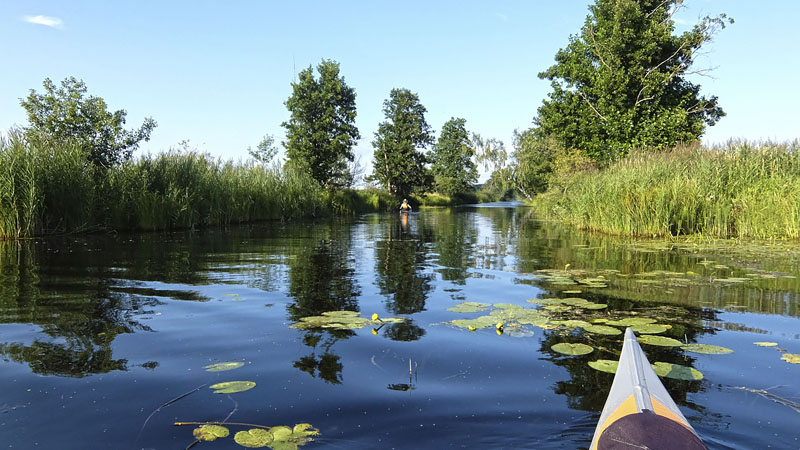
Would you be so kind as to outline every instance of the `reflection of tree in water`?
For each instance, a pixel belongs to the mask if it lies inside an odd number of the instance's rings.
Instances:
[[[600,359],[618,360],[622,349],[623,335],[607,336],[576,332],[554,331],[546,331],[540,350],[547,360],[566,369],[570,375],[570,380],[556,382],[553,388],[556,393],[567,397],[568,406],[573,409],[598,412],[602,410],[613,380],[613,374],[598,371],[588,366],[588,362]],[[703,321],[714,311],[706,311],[671,308],[669,317],[658,317],[662,310],[656,306],[648,310],[638,305],[636,317],[652,317],[662,323],[672,324],[673,328],[663,334],[683,341],[696,342],[697,337],[707,331],[702,326]],[[660,361],[692,367],[695,359],[678,347],[642,346],[650,363]],[[687,400],[687,393],[700,391],[702,383],[661,378],[663,383],[676,403],[695,409],[702,408]],[[595,349],[591,354],[580,356],[569,356],[553,351],[550,347],[561,342],[589,344]],[[606,302],[612,310],[615,305],[622,306],[631,303],[626,301],[601,300],[593,297],[594,302]]]
[[[424,272],[427,251],[425,247],[424,239],[431,231],[421,223],[417,225],[418,235],[414,236],[399,229],[397,223],[393,221],[390,225],[388,236],[376,243],[377,263],[377,283],[381,294],[385,295],[388,301],[387,310],[394,314],[411,314],[424,310],[427,294],[431,290],[432,274]]]
[[[404,322],[387,324],[382,327],[383,335],[394,341],[405,341],[405,342],[418,340],[425,335],[425,330],[422,328],[414,324],[410,319]]]
[[[336,384],[342,384],[342,375],[343,365],[341,362],[341,357],[331,352],[332,347],[338,340],[347,338],[356,334],[349,330],[327,330],[325,331],[307,331],[303,338],[304,344],[315,349],[310,355],[304,356],[293,363],[294,367],[299,369],[304,372],[308,373],[315,378],[318,376],[327,383]],[[317,350],[321,350],[321,355],[317,355]]]
[[[135,315],[151,312],[147,309],[160,304],[156,298],[113,292],[101,272],[84,279],[59,275],[57,270],[44,271],[34,262],[39,258],[30,242],[0,242],[0,323],[26,323],[38,325],[52,340],[36,339],[29,345],[15,342],[0,343],[0,353],[12,360],[28,364],[33,372],[38,374],[81,377],[90,374],[127,369],[127,360],[113,358],[111,344],[117,335],[139,331],[149,331],[149,328],[136,320]],[[75,254],[65,267],[82,263],[80,254]]]
[[[287,307],[293,321],[303,317],[318,315],[324,312],[344,310],[358,311],[358,299],[360,288],[354,278],[354,260],[349,251],[349,241],[337,240],[322,240],[314,248],[304,247],[289,262],[289,291],[295,301]]]
[[[465,285],[468,274],[467,268],[474,266],[473,255],[477,231],[473,222],[466,220],[465,215],[453,210],[447,210],[435,215],[432,220],[437,230],[437,236],[433,244],[433,251],[438,254],[438,264],[443,267],[437,270],[441,275],[442,279],[461,285]]]

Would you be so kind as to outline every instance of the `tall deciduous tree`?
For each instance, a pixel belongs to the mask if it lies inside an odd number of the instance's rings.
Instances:
[[[432,164],[431,170],[434,176],[435,188],[438,192],[451,196],[471,190],[478,177],[476,166],[472,159],[476,153],[465,126],[466,120],[462,118],[452,118],[443,125],[439,139],[433,147],[431,156]]]
[[[311,65],[299,73],[298,81],[292,84],[293,93],[285,103],[290,113],[290,120],[281,124],[287,131],[287,139],[284,143],[288,164],[307,170],[319,183],[327,188],[336,188],[351,184],[352,180],[348,170],[348,163],[354,160],[352,147],[360,137],[355,121],[356,115],[355,90],[347,85],[340,74],[339,63],[329,60],[323,60],[317,67],[319,78],[315,79]]]
[[[380,124],[372,144],[374,148],[373,164],[374,172],[370,178],[380,183],[392,194],[399,196],[406,196],[416,188],[423,187],[427,184],[426,156],[422,151],[434,141],[432,130],[425,119],[426,108],[421,104],[418,96],[407,89],[393,89],[390,94],[390,98],[384,101],[383,108],[386,120]]]
[[[88,148],[89,159],[93,164],[107,168],[130,158],[141,141],[148,141],[151,133],[158,124],[151,118],[146,118],[140,128],[132,130],[124,130],[127,115],[126,110],[108,111],[106,103],[101,97],[87,96],[87,88],[84,82],[73,77],[63,79],[59,88],[48,77],[43,81],[44,93],[41,94],[32,89],[26,99],[21,99],[20,104],[26,110],[30,125],[25,128],[26,132],[41,135],[51,139],[76,141]]]
[[[701,46],[711,40],[716,31],[733,22],[723,14],[717,17],[706,17],[688,31],[675,36],[673,16],[683,0],[595,0],[579,35],[571,35],[569,45],[556,54],[556,64],[539,74],[540,78],[551,80],[553,91],[540,108],[534,121],[538,134],[555,137],[565,147],[579,149],[594,160],[609,161],[625,154],[633,147],[672,147],[676,142],[697,140],[704,132],[706,125],[712,126],[724,115],[716,96],[700,96],[700,86],[687,80],[694,59]]]

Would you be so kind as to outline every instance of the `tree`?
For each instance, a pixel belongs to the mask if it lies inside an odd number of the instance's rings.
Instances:
[[[695,56],[703,44],[711,40],[713,35],[731,21],[723,14],[717,17],[705,17],[690,30],[675,36],[672,17],[683,0],[595,0],[579,35],[571,35],[569,45],[555,55],[556,64],[539,74],[539,78],[551,80],[552,91],[539,109],[534,121],[539,135],[555,137],[565,148],[578,148],[594,160],[609,161],[624,155],[633,147],[670,147],[677,143],[697,140],[703,134],[706,125],[712,126],[725,114],[718,104],[717,96],[700,96],[700,86],[687,80]]]
[[[311,66],[300,72],[298,81],[292,84],[292,94],[285,104],[290,113],[290,120],[281,124],[287,131],[287,139],[284,143],[288,164],[299,167],[307,171],[323,186],[329,189],[333,189],[351,184],[352,180],[348,170],[348,163],[354,160],[352,147],[360,137],[355,121],[356,115],[355,90],[346,84],[344,78],[340,76],[339,63],[329,60],[324,60],[316,67],[320,79],[315,79]]]
[[[36,134],[58,140],[74,140],[87,147],[90,161],[97,166],[108,168],[130,158],[141,141],[148,141],[151,133],[158,124],[151,118],[146,118],[140,128],[133,130],[124,130],[127,114],[125,110],[109,112],[105,101],[101,97],[87,96],[87,88],[84,82],[73,77],[63,79],[59,88],[48,78],[43,81],[44,93],[39,95],[33,88],[26,99],[20,99],[21,106],[26,110],[30,124],[25,130],[29,135]]]
[[[426,108],[420,103],[418,96],[407,89],[393,89],[390,93],[390,98],[384,101],[383,110],[386,120],[380,124],[372,144],[374,148],[373,164],[374,172],[370,178],[386,186],[387,192],[400,197],[406,196],[416,188],[424,187],[428,184],[426,167],[427,159],[422,150],[434,140],[432,131],[425,119]]]
[[[432,162],[432,170],[436,190],[443,194],[451,196],[469,191],[477,181],[478,177],[476,165],[472,160],[475,151],[468,132],[465,127],[466,120],[462,118],[452,118],[443,125],[439,139],[433,147],[431,158]]]
[[[274,137],[271,135],[265,135],[256,147],[255,150],[250,147],[247,150],[251,157],[260,163],[266,165],[274,158],[277,153],[277,149],[274,142]]]

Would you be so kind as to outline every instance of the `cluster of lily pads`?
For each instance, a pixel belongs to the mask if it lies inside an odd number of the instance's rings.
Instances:
[[[755,345],[762,347],[769,347],[774,348],[782,354],[781,359],[791,364],[800,364],[800,354],[788,353],[785,349],[778,346],[778,343],[774,342],[768,342],[760,341],[758,342],[754,342]]]
[[[234,441],[241,446],[249,448],[262,448],[267,447],[274,450],[294,450],[313,440],[312,436],[319,436],[319,431],[306,423],[296,424],[292,429],[288,426],[278,426],[253,428],[237,432],[234,436]],[[220,424],[204,424],[193,430],[194,437],[200,441],[212,441],[230,436],[230,429]]]
[[[289,327],[304,330],[318,328],[345,330],[351,330],[360,329],[369,326],[381,326],[387,323],[396,323],[403,322],[407,319],[401,318],[379,318],[377,314],[373,314],[371,319],[365,318],[360,316],[359,312],[351,311],[329,311],[317,316],[304,317]]]
[[[269,448],[273,450],[294,450],[313,440],[312,436],[318,436],[320,431],[307,423],[296,424],[293,428],[286,426],[268,426],[223,422],[176,422],[176,425],[201,425],[193,430],[193,436],[199,441],[213,441],[230,436],[230,426],[246,426],[251,428],[247,430],[238,431],[234,436],[234,441],[241,446],[249,448]],[[208,386],[217,394],[227,394],[243,392],[255,387],[257,383],[250,381],[227,381]],[[231,361],[212,364],[204,367],[207,372],[220,372],[232,370],[242,367],[245,362]]]

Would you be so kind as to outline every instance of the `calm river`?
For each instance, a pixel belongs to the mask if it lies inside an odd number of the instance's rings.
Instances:
[[[694,380],[663,378],[666,387],[710,449],[800,448],[800,365],[788,362],[800,349],[800,249],[784,244],[739,249],[626,240],[581,232],[537,219],[530,210],[500,203],[491,207],[427,210],[404,217],[394,214],[369,214],[347,221],[258,225],[219,231],[67,237],[0,244],[0,449],[184,449],[194,444],[193,425],[175,426],[175,422],[226,422],[231,435],[192,447],[210,450],[240,448],[233,434],[260,426],[311,424],[321,432],[303,449],[587,448],[614,375],[590,368],[589,361],[618,358],[624,326],[613,324],[634,318],[644,334],[727,348],[723,354],[696,353],[680,346],[642,345],[650,360],[696,369]],[[325,329],[307,317],[342,310],[359,312],[363,322]],[[208,386],[225,381],[251,381],[256,385],[243,393],[214,393]],[[593,352],[578,356],[563,355],[550,347],[560,342],[588,344]],[[234,370],[211,372],[204,367],[221,362],[244,363]],[[492,315],[490,326],[457,322]],[[362,324],[375,313],[387,321]],[[297,448],[285,441],[273,448]]]

